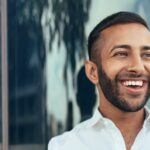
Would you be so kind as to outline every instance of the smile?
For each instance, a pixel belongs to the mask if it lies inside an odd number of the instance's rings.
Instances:
[[[135,87],[133,86],[138,87],[142,87],[144,83],[142,80],[136,81],[128,80],[130,81],[125,81],[124,80],[123,85],[128,87],[129,86]]]
[[[134,93],[138,93],[138,94],[144,91],[146,91],[147,85],[147,80],[141,79],[125,79],[127,80],[123,80],[121,81],[123,88],[124,86],[126,90],[131,93],[134,94]]]

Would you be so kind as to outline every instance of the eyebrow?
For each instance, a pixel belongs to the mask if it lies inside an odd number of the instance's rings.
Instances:
[[[122,45],[118,45],[112,46],[114,47],[110,50],[110,54],[114,49],[120,48],[129,49],[131,49],[131,46],[129,45],[124,44]],[[148,46],[145,47],[144,45],[145,48],[143,49],[148,48]],[[149,47],[149,48],[150,48],[150,47]]]
[[[122,45],[118,45],[112,46],[114,47],[110,50],[110,54],[114,49],[120,48],[129,49],[131,49],[131,46],[129,45],[124,44]],[[145,51],[146,50],[150,50],[150,46],[141,46],[141,48],[140,49]]]
[[[145,50],[150,50],[150,46],[142,46],[142,48],[140,49]]]

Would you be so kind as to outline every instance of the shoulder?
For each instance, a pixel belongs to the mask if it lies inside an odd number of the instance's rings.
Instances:
[[[88,133],[84,131],[90,130],[91,119],[90,119],[86,121],[85,121],[81,123],[80,123],[74,127],[71,131],[66,132],[61,135],[55,137],[51,139],[48,145],[48,150],[60,150],[61,147],[61,150],[63,150],[63,146],[65,150],[69,149],[74,146],[77,148],[77,145],[80,145],[81,148],[81,143],[80,138],[86,136],[85,134]]]

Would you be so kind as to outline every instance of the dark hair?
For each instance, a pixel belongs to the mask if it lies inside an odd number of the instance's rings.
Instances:
[[[144,25],[148,30],[148,26],[145,20],[140,16],[139,15],[132,12],[119,12],[114,14],[113,14],[109,16],[103,20],[98,24],[96,26],[91,32],[88,39],[88,50],[89,58],[90,60],[94,58],[95,56],[93,51],[92,53],[92,47],[95,42],[100,36],[100,32],[109,27],[115,25],[119,24],[136,23]]]

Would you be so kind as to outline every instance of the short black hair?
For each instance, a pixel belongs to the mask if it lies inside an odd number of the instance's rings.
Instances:
[[[145,20],[139,15],[135,13],[131,12],[120,12],[113,14],[107,17],[95,26],[95,27],[91,32],[88,39],[88,49],[89,59],[92,60],[93,60],[95,56],[94,53],[96,52],[92,52],[92,47],[93,45],[100,36],[100,32],[109,27],[114,25],[121,24],[136,23],[141,24],[147,28],[148,29],[149,29],[147,24]]]

